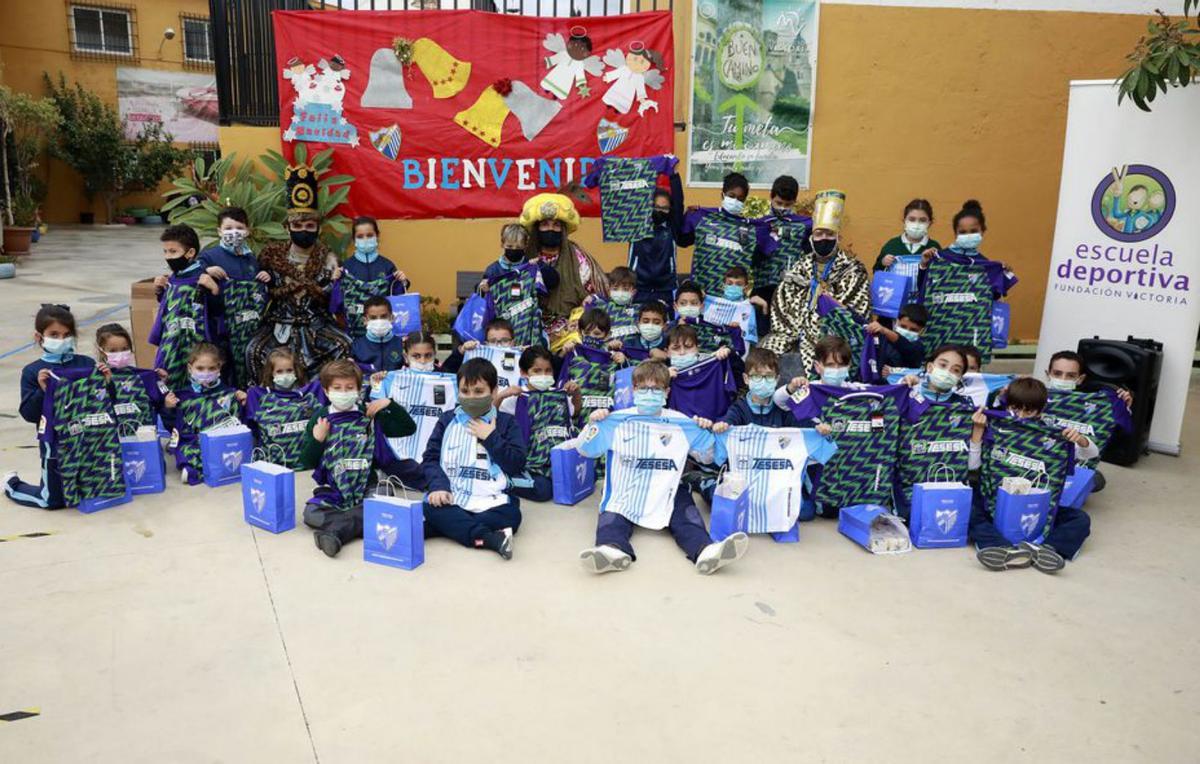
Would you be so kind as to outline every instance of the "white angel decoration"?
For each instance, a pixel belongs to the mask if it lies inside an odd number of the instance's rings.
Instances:
[[[312,64],[306,64],[294,55],[287,63],[287,68],[282,72],[282,76],[291,82],[296,94],[296,104],[302,107],[314,99],[316,87],[315,75],[316,69]]]
[[[603,75],[603,81],[613,83],[602,98],[603,102],[621,114],[628,114],[636,97],[638,105],[638,115],[642,116],[649,108],[658,111],[658,103],[648,97],[647,87],[656,90],[662,89],[664,78],[660,70],[663,65],[662,55],[655,51],[647,49],[640,43],[632,43],[629,54],[625,54],[619,49],[608,49],[602,61],[612,69]]]
[[[590,90],[586,81],[586,75],[598,76],[603,72],[604,67],[599,58],[592,54],[592,43],[583,27],[572,27],[570,38],[565,41],[560,33],[548,33],[542,45],[553,54],[545,58],[545,64],[550,70],[540,83],[542,88],[560,100],[565,100],[570,94],[574,87],[582,98],[590,97]]]
[[[328,61],[321,59],[318,63],[319,74],[315,78],[316,92],[312,102],[327,104],[338,113],[342,112],[345,89],[343,81],[350,79],[350,73],[340,55],[335,55]]]

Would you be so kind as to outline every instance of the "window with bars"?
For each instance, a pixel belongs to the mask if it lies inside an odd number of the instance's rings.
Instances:
[[[181,24],[183,39],[183,48],[185,64],[211,65],[215,59],[212,42],[212,26],[208,18],[181,16]]]
[[[118,7],[86,5],[70,5],[69,10],[71,49],[73,53],[88,56],[134,56],[136,51],[132,9]]]

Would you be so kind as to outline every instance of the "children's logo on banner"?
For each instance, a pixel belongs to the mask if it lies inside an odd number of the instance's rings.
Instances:
[[[1139,242],[1155,236],[1166,227],[1174,213],[1176,202],[1175,189],[1168,177],[1158,169],[1147,165],[1136,164],[1114,167],[1111,173],[1099,182],[1093,194],[1091,206],[1093,220],[1105,235],[1122,242]]]
[[[428,11],[331,13],[316,11],[278,11],[273,14],[282,113],[292,116],[281,128],[284,143],[307,142],[332,146],[338,170],[356,177],[347,205],[386,218],[512,216],[531,194],[557,190],[584,177],[599,154],[638,157],[669,153],[673,146],[674,63],[671,13],[662,11],[570,19],[440,10]],[[581,214],[598,215],[594,191],[591,202],[581,204]],[[360,144],[360,134],[366,137],[374,151]]]

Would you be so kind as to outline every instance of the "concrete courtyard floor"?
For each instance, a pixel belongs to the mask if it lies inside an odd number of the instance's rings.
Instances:
[[[1034,761],[1193,762],[1200,759],[1199,555],[1200,385],[1194,382],[1182,457],[1151,455],[1132,469],[1105,466],[1110,486],[1089,502],[1094,531],[1079,561],[1054,578],[1033,570],[987,573],[965,548],[872,558],[820,520],[803,525],[800,544],[782,545],[756,537],[744,561],[708,579],[697,575],[665,533],[637,533],[638,562],[627,573],[590,578],[577,567],[576,552],[592,542],[596,499],[573,508],[527,504],[513,562],[437,540],[427,544],[426,564],[411,573],[364,563],[357,544],[332,561],[320,553],[303,527],[275,537],[244,525],[238,486],[184,488],[173,474],[167,492],[93,515],[28,509],[0,500],[0,538],[50,532],[0,543],[0,716],[31,707],[40,715],[0,724],[0,762],[165,762],[752,761]],[[0,283],[0,357],[27,343],[38,303],[65,302],[84,323],[127,302],[130,281],[160,272],[157,229],[55,229],[19,267],[19,278]],[[19,368],[37,355],[28,350],[0,359],[0,467],[37,475],[33,427],[16,417]],[[304,473],[297,478],[297,497],[307,497],[312,480]],[[87,353],[96,322],[80,328]]]

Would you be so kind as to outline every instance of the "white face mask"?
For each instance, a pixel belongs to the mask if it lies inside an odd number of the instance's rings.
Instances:
[[[336,411],[344,412],[350,410],[356,406],[359,396],[359,391],[327,391],[326,394],[330,402],[331,407]]]
[[[744,202],[729,196],[722,197],[721,205],[723,210],[732,215],[741,215],[744,210]]]
[[[386,319],[374,319],[366,322],[366,329],[368,333],[377,338],[386,337],[392,330],[392,323]]]
[[[236,251],[240,249],[244,243],[247,237],[247,231],[240,229],[228,229],[220,232],[220,239],[222,246],[230,250]]]
[[[283,389],[289,389],[293,387],[297,381],[297,377],[295,373],[286,372],[286,373],[273,374],[273,380],[276,387]]]
[[[924,222],[916,221],[905,221],[905,232],[907,237],[912,241],[919,241],[925,237],[928,232],[929,224]]]
[[[1064,379],[1052,377],[1047,377],[1047,388],[1058,391],[1073,391],[1077,388],[1078,380],[1070,379]]]
[[[549,390],[554,387],[555,379],[552,375],[530,375],[528,379],[529,386],[535,390],[540,391],[544,391]]]
[[[434,361],[416,361],[410,360],[408,363],[409,368],[415,371],[431,372],[435,370],[435,365]]]
[[[696,318],[700,315],[701,307],[697,305],[681,305],[677,307],[677,312],[681,317],[688,318]]]

